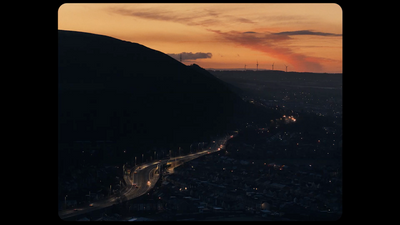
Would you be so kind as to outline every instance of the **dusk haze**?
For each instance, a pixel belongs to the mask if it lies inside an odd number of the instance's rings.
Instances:
[[[248,69],[255,69],[258,59],[259,69],[270,69],[274,62],[274,69],[285,70],[284,64],[288,66],[288,71],[342,73],[342,8],[337,4],[275,4],[257,3],[245,4],[219,3],[221,4],[187,3],[161,4],[157,3],[147,4],[75,4],[67,3],[60,6],[58,14],[58,29],[78,31],[104,35],[127,41],[138,43],[165,53],[175,55],[183,52],[200,53],[211,53],[212,57],[188,58],[183,58],[183,63],[188,65],[194,63],[206,69],[242,69],[246,63]]]
[[[342,221],[343,162],[342,155],[343,31],[343,7],[333,3],[305,4],[237,3],[147,3],[113,4],[65,3],[58,7],[57,54],[57,138],[57,203],[51,207],[58,207],[57,219],[67,221]]]

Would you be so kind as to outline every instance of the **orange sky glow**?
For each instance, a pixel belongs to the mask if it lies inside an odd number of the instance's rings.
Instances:
[[[183,63],[187,65],[195,63],[204,68],[225,69],[243,69],[245,65],[249,69],[255,69],[258,60],[258,69],[271,69],[274,62],[274,70],[285,70],[285,65],[289,66],[287,71],[342,73],[342,10],[339,5],[323,3],[319,4],[282,4],[254,3],[250,4],[236,3],[207,4],[203,3],[179,4],[175,3],[165,4],[158,3],[144,4],[76,4],[68,3],[60,6],[58,13],[58,29],[86,32],[104,35],[127,41],[138,43],[167,54],[179,60],[179,54],[183,53]]]

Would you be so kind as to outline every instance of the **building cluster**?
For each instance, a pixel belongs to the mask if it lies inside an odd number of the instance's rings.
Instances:
[[[314,165],[298,165],[294,164],[284,165],[277,163],[268,163],[259,161],[251,161],[225,156],[220,153],[215,153],[190,161],[175,169],[173,174],[163,175],[160,187],[150,194],[161,202],[160,210],[168,217],[180,214],[195,218],[201,214],[213,217],[220,216],[244,216],[250,214],[261,218],[299,220],[327,220],[339,218],[342,210],[342,189],[341,170],[338,166]]]
[[[84,166],[79,168],[71,167],[68,173],[58,177],[58,182],[59,210],[67,208],[72,208],[92,202],[100,200],[110,195],[119,193],[125,186],[122,177],[122,169],[118,166],[106,166],[100,167],[88,166]]]
[[[251,127],[247,130],[240,132],[242,133],[246,133],[246,136],[251,136],[252,140],[234,141],[228,144],[225,154],[244,159],[254,159],[254,158],[271,160],[283,158],[308,159],[333,160],[341,160],[342,150],[341,130],[331,127],[324,127],[320,129],[316,129],[309,132],[308,131],[288,130],[286,128],[275,127],[274,122],[270,127],[262,128]]]
[[[259,105],[273,110],[284,111],[289,111],[315,114],[319,116],[334,116],[337,118],[341,118],[342,114],[342,101],[341,96],[334,97],[332,96],[322,95],[319,93],[315,93],[303,91],[294,92],[284,91],[282,92],[276,92],[275,95],[271,96],[272,99],[266,99],[261,97],[255,96],[249,97],[245,96],[243,99],[253,104]]]
[[[338,74],[334,75],[322,74],[300,73],[272,73],[267,71],[259,73],[245,73],[237,71],[210,71],[213,75],[243,90],[241,94],[244,100],[254,104],[263,106],[270,109],[279,111],[288,110],[311,113],[321,116],[334,116],[341,117],[342,105],[342,76]]]

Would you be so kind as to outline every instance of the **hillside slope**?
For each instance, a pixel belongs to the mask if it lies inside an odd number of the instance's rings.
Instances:
[[[233,116],[235,105],[243,104],[242,100],[221,82],[206,71],[200,71],[192,66],[186,66],[165,54],[136,43],[132,43],[101,35],[70,31],[64,31],[58,30],[58,87],[59,142],[71,142],[79,140],[110,140],[131,145],[156,141],[162,143],[178,141],[182,139],[200,139],[212,132],[226,129],[229,119]]]

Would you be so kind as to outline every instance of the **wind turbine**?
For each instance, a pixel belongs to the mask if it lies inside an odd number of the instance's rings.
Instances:
[[[258,59],[257,62],[256,66],[257,64],[257,72],[258,70]]]
[[[274,70],[274,62],[272,65],[272,70]]]
[[[289,67],[284,64],[286,67],[286,73],[287,71],[287,67]]]

